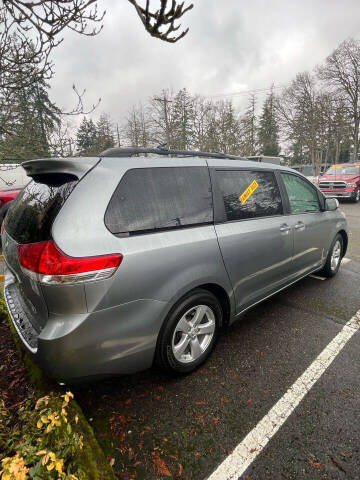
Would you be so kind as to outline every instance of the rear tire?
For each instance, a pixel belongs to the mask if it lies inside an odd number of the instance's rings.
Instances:
[[[325,277],[330,278],[334,276],[338,273],[343,255],[344,249],[344,243],[343,238],[341,234],[337,234],[334,239],[329,250],[326,262],[323,268],[319,273]]]
[[[185,374],[193,371],[206,361],[215,346],[223,314],[221,306],[217,298],[211,293],[205,290],[200,289],[196,289],[181,299],[171,310],[168,315],[160,332],[156,352],[156,363],[164,370],[171,373],[181,374]]]

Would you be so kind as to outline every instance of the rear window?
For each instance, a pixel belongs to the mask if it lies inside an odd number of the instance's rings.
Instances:
[[[36,180],[38,181],[31,181],[21,193],[17,197],[10,208],[5,221],[6,232],[17,242],[22,244],[39,242],[51,239],[51,230],[52,224],[64,203],[74,188],[77,183],[76,177],[68,175],[56,175],[56,180],[52,179],[51,176],[47,176],[42,179],[45,183],[41,183],[41,175]]]
[[[205,224],[213,222],[212,198],[209,174],[207,167],[160,167],[156,168],[133,169],[126,172],[115,191],[105,214],[105,224],[112,233],[123,236],[176,228],[181,228],[193,225]]]

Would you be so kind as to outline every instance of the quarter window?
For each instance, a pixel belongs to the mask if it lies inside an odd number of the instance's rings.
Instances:
[[[213,219],[212,196],[208,169],[204,167],[161,167],[157,168],[134,169],[127,171],[115,191],[105,214],[105,223],[108,229],[114,234],[125,235],[148,232],[165,229],[179,228],[194,225],[211,223]]]
[[[306,181],[296,175],[281,173],[285,186],[289,200],[290,208],[291,213],[299,213],[314,212],[319,211],[319,203],[317,193],[314,187],[313,187]]]
[[[223,199],[226,217],[227,221],[233,221],[252,218],[274,216],[283,214],[281,195],[279,189],[275,176],[272,172],[249,171],[241,170],[230,171],[218,170],[217,175],[218,184],[219,184]]]

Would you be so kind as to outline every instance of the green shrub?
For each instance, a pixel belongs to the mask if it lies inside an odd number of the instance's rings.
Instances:
[[[73,393],[69,392],[63,395],[59,396],[52,393],[37,400],[33,398],[29,400],[19,409],[18,420],[14,426],[10,427],[8,421],[8,415],[3,403],[0,404],[0,443],[1,449],[0,458],[2,466],[1,475],[1,480],[24,480],[30,477],[35,480],[85,480],[86,475],[81,466],[81,459],[83,447],[83,437],[78,428],[78,417],[69,405],[73,397]]]

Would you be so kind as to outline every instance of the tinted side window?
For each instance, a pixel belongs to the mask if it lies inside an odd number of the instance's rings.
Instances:
[[[316,190],[303,179],[295,175],[281,173],[289,199],[291,213],[302,213],[319,211],[319,205],[318,198]]]
[[[139,233],[162,229],[176,228],[198,224],[209,223],[213,221],[212,197],[208,169],[204,167],[162,167],[129,170],[121,180],[110,202],[105,215],[105,223],[108,229],[114,234]]]
[[[223,198],[227,221],[231,221],[251,218],[272,216],[283,214],[283,209],[280,191],[275,176],[272,172],[249,171],[240,170],[236,171],[217,171],[217,178]]]

